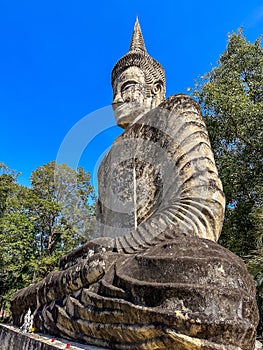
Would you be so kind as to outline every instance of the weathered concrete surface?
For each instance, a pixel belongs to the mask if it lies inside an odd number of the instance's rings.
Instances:
[[[229,251],[214,242],[196,237],[189,241],[187,237],[180,238],[159,244],[141,254],[119,256],[109,252],[104,255],[106,270],[104,277],[98,282],[48,304],[40,306],[35,314],[34,325],[39,331],[67,337],[98,346],[123,350],[153,350],[173,350],[250,350],[254,349],[258,319],[257,306],[255,300],[255,288],[252,278],[248,273],[242,260]],[[107,264],[106,257],[112,262],[113,258],[119,257],[114,264]]]
[[[104,348],[81,344],[63,339],[59,338],[52,342],[52,336],[49,336],[41,334],[28,333],[24,334],[19,331],[19,328],[8,325],[0,324],[0,350],[50,350],[65,349],[67,344],[71,344],[69,349],[74,350],[104,350]]]
[[[38,333],[40,334],[31,334],[33,333],[24,334],[19,331],[19,328],[12,326],[8,325],[0,324],[0,350],[49,350],[66,349],[66,344],[70,343],[70,350],[108,350],[104,348],[88,345],[81,344],[63,339],[60,338],[51,343],[52,337]],[[257,341],[254,350],[262,350],[263,348],[261,343]]]
[[[262,343],[261,343],[258,341],[256,341],[255,348],[255,350],[262,350],[263,348]]]

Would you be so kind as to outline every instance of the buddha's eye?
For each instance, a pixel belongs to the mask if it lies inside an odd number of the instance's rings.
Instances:
[[[131,88],[134,88],[138,83],[135,81],[129,81],[125,83],[124,83],[121,88],[121,91],[122,93],[127,91]]]

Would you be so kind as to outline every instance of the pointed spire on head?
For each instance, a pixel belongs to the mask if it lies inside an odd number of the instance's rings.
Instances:
[[[129,51],[139,50],[143,52],[146,52],[146,49],[142,33],[140,25],[138,18],[138,16],[136,16],[136,21],[134,26],[134,30],[132,36],[130,47]]]

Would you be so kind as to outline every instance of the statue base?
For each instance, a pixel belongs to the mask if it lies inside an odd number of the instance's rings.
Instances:
[[[107,349],[99,347],[89,345],[85,344],[81,344],[73,341],[60,338],[55,338],[50,335],[43,334],[39,333],[22,333],[19,328],[9,325],[4,324],[0,324],[0,350],[55,350],[60,349],[83,350],[107,350]]]
[[[22,333],[19,328],[10,325],[0,324],[0,350],[20,350],[24,349],[29,350],[49,350],[66,349],[68,348],[72,350],[107,350],[106,348],[98,347],[86,344],[82,344],[68,340],[60,338],[54,338],[49,335],[38,333]],[[254,350],[262,350],[263,348],[260,342],[256,341]]]

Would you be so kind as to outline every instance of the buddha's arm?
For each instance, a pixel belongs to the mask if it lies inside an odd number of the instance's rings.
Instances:
[[[116,250],[128,253],[133,253],[137,251],[143,250],[148,247],[161,241],[173,239],[181,235],[188,236],[196,236],[216,241],[219,237],[224,209],[221,202],[225,200],[222,193],[214,193],[218,200],[210,199],[202,199],[190,196],[176,200],[167,207],[157,212],[131,232],[119,237],[115,239]]]

